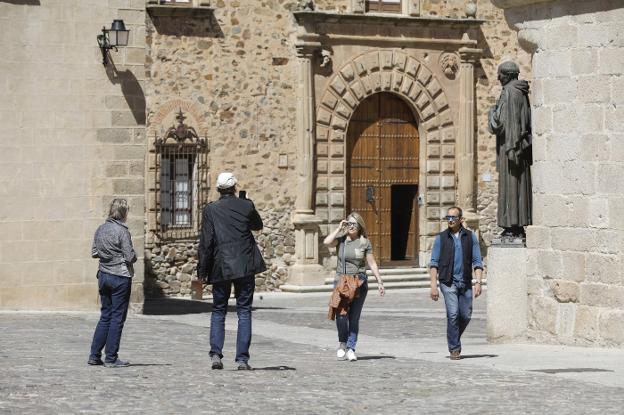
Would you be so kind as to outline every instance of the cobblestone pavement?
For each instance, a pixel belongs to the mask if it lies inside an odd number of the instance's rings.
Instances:
[[[513,352],[513,346],[499,346],[496,355],[469,355],[485,343],[484,299],[475,303],[475,316],[466,334],[465,351],[471,359],[448,361],[444,347],[444,316],[442,304],[427,302],[426,293],[390,293],[382,300],[372,292],[364,308],[357,362],[337,362],[334,356],[335,334],[333,323],[325,320],[326,296],[266,296],[255,301],[254,330],[251,361],[254,371],[240,372],[234,370],[235,313],[229,314],[223,371],[211,371],[207,357],[209,316],[209,302],[168,301],[150,305],[152,315],[130,316],[126,324],[120,355],[134,364],[128,368],[112,369],[86,366],[91,336],[98,317],[96,313],[0,313],[0,413],[38,414],[83,413],[113,413],[318,414],[418,414],[423,413],[506,414],[620,414],[624,403],[624,388],[539,372],[498,369],[484,363],[503,359],[506,351]]]

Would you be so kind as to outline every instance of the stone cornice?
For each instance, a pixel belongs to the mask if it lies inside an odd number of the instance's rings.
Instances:
[[[497,7],[504,9],[532,5],[538,3],[550,2],[554,0],[492,0],[492,3]]]
[[[477,27],[486,22],[485,20],[464,18],[465,19],[434,17],[418,17],[402,15],[386,14],[375,14],[369,13],[363,14],[341,13],[318,11],[297,11],[292,13],[296,20],[300,25],[325,23],[326,24],[349,24],[403,26],[407,25],[422,26],[441,26],[464,27]]]

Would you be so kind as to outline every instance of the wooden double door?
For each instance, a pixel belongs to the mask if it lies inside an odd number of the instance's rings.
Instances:
[[[418,206],[417,202],[419,169],[419,138],[416,120],[408,105],[400,98],[390,93],[379,93],[369,97],[359,105],[349,124],[347,144],[347,212],[356,211],[362,215],[378,262],[383,265],[414,265],[418,259]]]

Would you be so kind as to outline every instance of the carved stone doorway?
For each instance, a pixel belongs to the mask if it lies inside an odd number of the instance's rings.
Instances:
[[[417,203],[419,168],[419,137],[416,119],[408,104],[398,96],[391,93],[381,92],[370,96],[360,103],[349,123],[347,138],[347,212],[356,211],[361,214],[367,225],[369,235],[377,261],[382,265],[409,265],[418,263],[418,208]]]

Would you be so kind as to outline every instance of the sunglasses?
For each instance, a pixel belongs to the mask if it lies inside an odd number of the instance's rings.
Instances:
[[[443,218],[444,219],[450,222],[454,222],[459,220],[460,218],[458,216],[454,216],[448,215]]]
[[[356,223],[350,222],[347,222],[347,227],[351,229],[356,229],[360,226]]]

